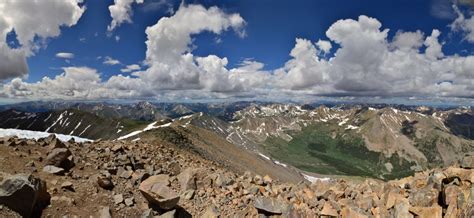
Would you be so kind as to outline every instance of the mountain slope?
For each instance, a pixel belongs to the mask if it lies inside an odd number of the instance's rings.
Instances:
[[[474,151],[474,142],[464,135],[453,132],[453,124],[447,125],[452,121],[463,131],[469,133],[470,126],[453,120],[453,115],[465,114],[469,112],[461,109],[445,110],[438,110],[427,108],[406,109],[402,110],[391,107],[386,107],[378,109],[369,107],[355,106],[336,107],[330,108],[323,106],[317,108],[301,107],[296,105],[280,104],[271,104],[267,105],[253,105],[235,113],[232,121],[228,122],[215,117],[200,113],[175,119],[175,123],[185,128],[198,127],[214,133],[214,138],[224,139],[228,142],[257,154],[262,153],[284,163],[288,163],[302,170],[322,174],[330,174],[365,176],[387,179],[400,177],[409,175],[418,170],[448,165],[458,162],[464,153]]]
[[[67,109],[65,110],[46,112],[36,112],[36,113],[11,110],[0,112],[0,128],[9,128],[57,133],[82,137],[92,139],[114,139],[129,132],[134,129],[144,125],[144,123],[140,121],[133,121],[126,119],[117,119],[105,118],[86,112],[74,109]]]

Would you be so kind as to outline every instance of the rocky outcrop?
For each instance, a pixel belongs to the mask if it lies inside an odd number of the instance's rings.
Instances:
[[[6,209],[14,211],[24,216],[42,214],[54,217],[68,216],[131,217],[141,214],[145,217],[178,217],[191,215],[198,217],[255,217],[261,215],[279,217],[299,217],[316,216],[351,217],[469,217],[474,215],[474,190],[472,186],[474,179],[474,169],[465,164],[416,173],[412,176],[387,182],[373,179],[360,180],[342,179],[321,180],[311,183],[304,181],[297,183],[284,183],[267,175],[263,176],[248,172],[241,174],[233,172],[224,166],[205,159],[198,154],[173,145],[142,141],[134,142],[105,141],[92,143],[63,142],[64,147],[47,147],[53,139],[40,139],[35,144],[22,139],[13,139],[14,144],[10,146],[0,146],[0,171],[30,173],[35,176],[3,174],[0,192],[0,217],[12,215]],[[71,168],[67,170],[56,166],[63,166],[62,161],[72,162]],[[50,196],[51,200],[49,206],[43,209]]]

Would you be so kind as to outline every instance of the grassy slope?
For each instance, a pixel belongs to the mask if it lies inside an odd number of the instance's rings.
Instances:
[[[400,161],[395,154],[390,158],[386,158],[381,154],[376,152],[370,151],[365,147],[364,142],[359,136],[352,132],[339,129],[336,126],[324,124],[316,124],[305,128],[300,132],[292,132],[293,139],[289,142],[276,138],[269,138],[264,144],[264,148],[276,158],[291,164],[300,169],[321,174],[349,175],[379,178],[381,174],[386,179],[402,177],[411,174],[410,164],[404,161]],[[389,161],[393,166],[393,171],[389,174],[384,165]],[[333,137],[333,130],[340,133]]]

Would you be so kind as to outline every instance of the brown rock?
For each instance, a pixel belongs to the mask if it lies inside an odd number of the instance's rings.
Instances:
[[[68,181],[66,181],[61,184],[61,188],[64,189],[72,191],[74,191],[73,184],[70,182]]]
[[[434,205],[436,206],[428,207],[411,207],[410,206],[409,211],[421,218],[441,218],[442,216],[442,208],[438,205]]]
[[[143,195],[149,203],[153,204],[163,209],[168,210],[173,209],[177,204],[180,198],[178,194],[167,186],[169,183],[169,175],[163,175],[152,176],[147,179],[140,184],[140,190]]]
[[[204,218],[218,218],[220,214],[219,215],[219,211],[217,207],[213,205],[209,206],[201,217]]]
[[[454,207],[457,207],[458,195],[462,194],[461,188],[457,187],[459,186],[451,185],[447,185],[444,189],[442,194],[443,198],[443,203],[446,205],[454,205]]]
[[[196,181],[196,175],[195,170],[191,169],[193,168],[188,168],[183,171],[177,176],[182,191],[193,190],[194,190],[197,188]]]
[[[468,181],[472,183],[474,183],[474,170],[469,169],[465,169],[454,167],[449,167],[443,172],[446,174],[447,178],[455,177],[459,177],[460,179],[464,181]]]
[[[97,180],[98,185],[102,188],[108,190],[112,190],[114,187],[114,185],[111,179],[110,178],[102,177],[104,176],[99,176]]]
[[[332,216],[337,217],[338,215],[337,211],[329,202],[325,202],[321,211],[321,215],[330,216]]]
[[[263,180],[264,184],[268,184],[267,185],[272,183],[273,181],[273,179],[268,175],[267,175],[263,177]]]
[[[367,218],[370,217],[363,212],[358,209],[350,207],[343,207],[341,211],[341,215],[342,217],[359,218]]]
[[[397,199],[394,207],[394,211],[395,217],[400,218],[412,218],[413,216],[409,211],[410,206],[409,203],[408,199],[402,198],[404,199]]]
[[[438,190],[431,188],[427,186],[428,187],[422,188],[424,189],[417,190],[411,193],[410,192],[409,200],[411,205],[417,207],[429,207],[433,205],[438,203],[438,198],[439,194]]]
[[[401,199],[405,199],[404,196],[398,193],[393,192],[389,192],[389,193],[387,197],[386,205],[385,205],[387,210],[388,209],[392,208],[395,204],[397,200]]]

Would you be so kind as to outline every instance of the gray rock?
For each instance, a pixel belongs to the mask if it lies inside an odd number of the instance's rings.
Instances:
[[[52,150],[56,148],[66,148],[65,144],[58,139],[54,136],[54,140],[53,138],[52,140],[48,142],[48,139],[47,141],[49,149]],[[53,133],[52,135],[54,135]]]
[[[131,178],[131,177],[133,173],[134,172],[130,170],[126,170],[124,171],[120,174],[121,179],[122,178],[128,179]]]
[[[134,197],[129,197],[131,198],[126,198],[124,201],[126,206],[130,206],[129,207],[134,205]]]
[[[122,194],[118,194],[113,196],[114,202],[116,205],[121,203],[125,200],[124,199]]]
[[[102,218],[112,218],[109,207],[103,207],[99,212],[99,217]]]
[[[169,211],[157,217],[162,218],[172,218],[176,217],[176,210],[173,210]]]
[[[465,156],[464,156],[461,162],[461,167],[469,169],[474,169],[474,155],[467,155]]]
[[[51,174],[60,175],[64,174],[65,170],[63,168],[57,167],[53,165],[47,165],[43,168],[43,172],[49,173]]]
[[[181,197],[187,200],[189,200],[193,198],[195,194],[195,190],[188,190],[184,192],[181,194]]]
[[[152,209],[148,209],[146,210],[141,214],[141,218],[153,218],[153,213]]]
[[[287,208],[289,206],[272,198],[264,197],[259,197],[255,199],[255,203],[254,204],[255,208],[260,211],[267,214],[282,214]]]
[[[181,187],[181,191],[194,190],[197,188],[196,181],[196,175],[195,171],[191,168],[187,168],[178,175],[177,177]]]
[[[49,154],[46,159],[46,164],[49,165],[53,165],[57,167],[60,167],[65,168],[68,164],[68,157],[72,154],[69,149],[65,148],[54,148]]]
[[[49,204],[50,196],[47,190],[46,184],[45,182],[30,175],[20,174],[12,175],[4,174],[0,174],[0,178],[4,178],[0,185],[0,205],[3,205],[14,211],[18,212],[20,214],[24,217],[29,217],[35,214],[40,214],[42,209]]]
[[[66,181],[61,184],[61,188],[72,191],[74,191],[73,184],[71,182],[67,181]]]

